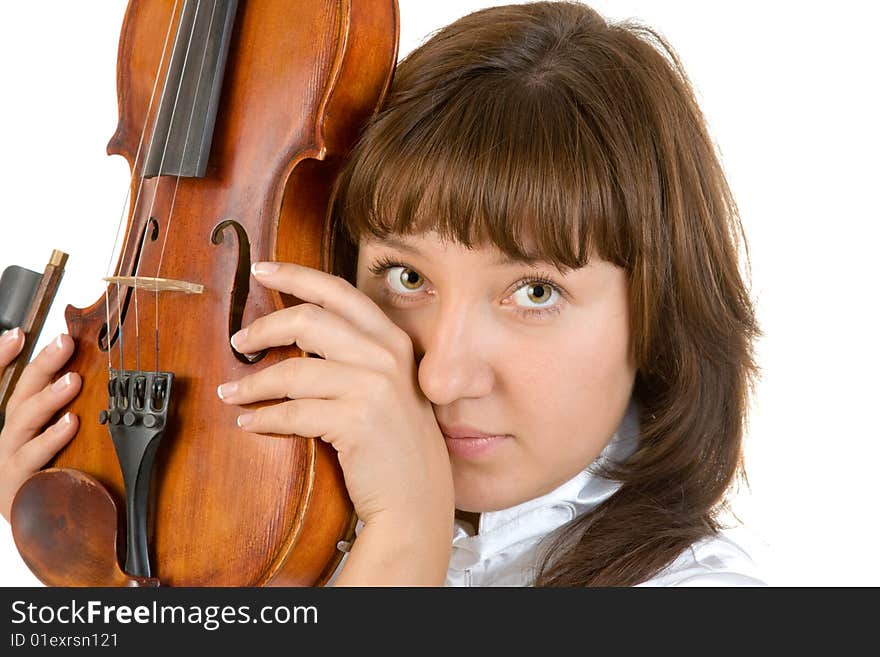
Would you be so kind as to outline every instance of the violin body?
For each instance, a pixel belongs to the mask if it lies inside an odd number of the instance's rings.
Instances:
[[[269,350],[253,361],[233,351],[229,338],[240,326],[299,301],[250,282],[250,263],[275,259],[332,271],[327,218],[334,176],[364,124],[380,105],[391,82],[399,37],[397,0],[268,0],[235,2],[207,28],[227,37],[190,53],[202,57],[197,88],[214,60],[225,59],[222,80],[213,82],[216,114],[209,150],[202,143],[200,174],[173,169],[181,147],[163,145],[164,163],[150,138],[174,84],[184,96],[188,82],[167,84],[174,59],[168,53],[187,36],[176,27],[193,4],[166,0],[131,0],[124,20],[118,55],[119,124],[107,152],[124,156],[132,168],[129,217],[114,276],[166,279],[202,287],[198,292],[110,284],[106,294],[86,309],[67,307],[64,318],[77,347],[68,368],[83,376],[82,392],[66,409],[80,417],[79,433],[47,467],[26,482],[13,502],[12,525],[17,547],[32,570],[45,584],[69,586],[159,585],[166,586],[308,586],[325,584],[343,556],[336,543],[351,538],[356,520],[333,448],[316,438],[251,434],[235,426],[241,408],[225,405],[217,399],[216,386],[291,357],[309,357],[296,347]],[[145,437],[142,458],[152,466],[127,480],[118,441],[130,441],[133,435],[111,434],[110,428],[126,429],[127,410],[138,410],[155,392],[167,411],[137,415],[132,423],[161,427],[160,441]],[[125,517],[133,512],[129,487],[137,487],[148,503],[145,528],[150,568],[132,573],[126,555],[132,539]],[[201,139],[205,128],[189,119],[185,141]],[[180,114],[202,111],[196,102]]]

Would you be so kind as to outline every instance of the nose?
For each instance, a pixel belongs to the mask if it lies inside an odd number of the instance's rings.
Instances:
[[[488,395],[495,385],[495,373],[491,364],[491,353],[492,335],[486,319],[473,310],[459,305],[437,308],[435,316],[426,318],[428,323],[414,341],[415,355],[418,366],[418,380],[423,393],[433,404],[439,406],[448,405],[461,398],[478,398]]]

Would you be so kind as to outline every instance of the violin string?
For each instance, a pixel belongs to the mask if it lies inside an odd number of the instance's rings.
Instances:
[[[147,216],[151,218],[159,189],[166,156],[173,129],[175,115],[183,82],[191,47],[196,21],[193,21],[184,55],[180,79],[176,92],[169,122],[169,127],[163,148],[149,209]],[[135,305],[135,330],[136,352],[136,370],[140,370],[139,310],[137,288],[137,279],[143,257],[138,262],[135,273],[134,287]],[[146,242],[147,231],[144,231],[141,246],[141,253]],[[197,17],[201,0],[197,0],[194,15]]]
[[[131,198],[131,192],[138,170],[138,163],[143,146],[149,117],[155,98],[161,71],[165,56],[179,0],[175,0],[160,59],[159,66],[152,90],[139,139],[138,146],[132,168],[132,173],[123,204],[111,253],[106,272],[109,278],[113,270],[113,257],[116,253],[116,247],[119,241],[119,236],[125,223],[127,206]],[[117,280],[116,285],[117,319],[117,339],[119,346],[120,369],[124,369],[123,332],[120,296],[121,296],[121,286]],[[112,338],[110,317],[109,294],[109,288],[105,293],[105,300],[108,352],[108,378],[112,371],[112,350],[110,343]],[[136,210],[144,180],[142,175],[138,185],[138,189],[132,209]],[[127,231],[120,254],[120,258],[125,254],[130,234]],[[151,148],[148,147],[145,160],[149,160]]]
[[[176,180],[166,223],[166,227],[155,277],[160,277],[169,233],[173,218],[173,213],[181,177],[180,171],[185,158],[193,122],[196,103],[194,97],[190,112]],[[159,291],[157,285],[155,293],[155,370],[158,375],[159,369]],[[202,53],[198,76],[195,88],[199,89],[204,71],[204,67],[207,56],[208,47],[210,40],[205,38],[205,44]],[[214,0],[207,32],[210,35],[216,14],[217,0]],[[195,16],[198,17],[198,8]]]

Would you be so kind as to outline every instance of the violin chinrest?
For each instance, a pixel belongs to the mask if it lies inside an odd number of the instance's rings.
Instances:
[[[106,587],[129,586],[159,586],[159,579],[131,576],[120,568],[117,554],[119,520],[120,516],[115,502],[105,487],[87,473],[67,468],[51,468],[37,472],[27,479],[15,496],[11,510],[11,524],[17,549],[32,572],[47,586],[91,586]]]

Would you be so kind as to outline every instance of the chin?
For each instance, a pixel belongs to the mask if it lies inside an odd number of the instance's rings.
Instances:
[[[455,499],[456,508],[465,512],[480,513],[497,511],[509,508],[531,499],[535,495],[530,495],[520,486],[515,491],[504,486],[505,483],[509,486],[511,482],[500,482],[485,477],[480,480],[462,480],[458,477],[454,477]]]

